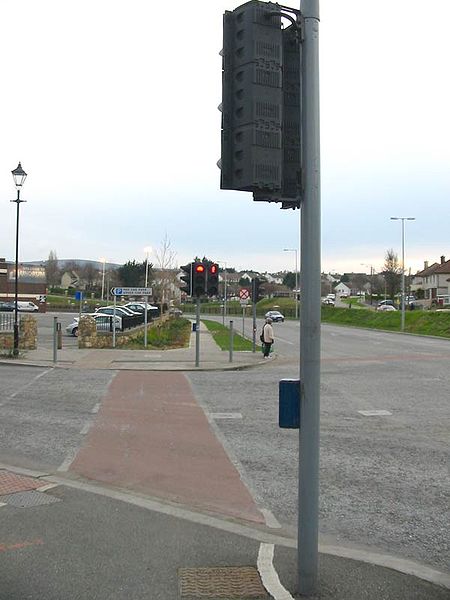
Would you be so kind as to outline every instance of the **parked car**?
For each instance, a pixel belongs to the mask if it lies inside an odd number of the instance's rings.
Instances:
[[[14,304],[11,302],[2,302],[4,301],[0,302],[0,311],[10,312],[14,311]]]
[[[393,306],[388,304],[384,304],[377,306],[376,310],[379,311],[394,311],[398,310]]]
[[[392,299],[384,299],[386,300],[379,301],[377,306],[379,307],[380,306],[387,305],[394,306],[394,303]]]
[[[132,310],[137,312],[144,313],[145,307],[147,307],[147,313],[150,318],[157,318],[159,314],[159,308],[148,303],[142,302],[131,302],[124,305],[124,307],[130,308]]]
[[[326,298],[322,300],[322,304],[326,305],[335,306],[335,300],[329,297],[326,297]]]
[[[96,325],[97,331],[110,331],[111,316],[100,313],[89,313],[82,316],[88,316],[92,317],[96,321]],[[75,317],[72,323],[67,326],[66,329],[67,334],[78,338],[79,317]],[[122,330],[122,318],[116,315],[116,319],[115,322],[117,330]]]
[[[17,304],[17,310],[21,312],[37,312],[39,311],[39,307],[37,305],[30,301],[18,301]],[[14,304],[13,302],[13,306],[14,308]]]
[[[115,308],[112,306],[107,306],[105,307],[101,307],[96,309],[96,313],[106,314],[109,315],[113,315],[115,310],[116,315],[123,316],[141,316],[142,313],[135,312],[124,306],[116,306]]]
[[[169,315],[177,316],[178,317],[182,315],[183,313],[184,312],[180,309],[175,307],[173,307],[169,309]]]
[[[270,311],[269,311],[265,314],[265,318],[270,318],[275,322],[284,322],[285,317],[284,316],[281,312],[274,310]]]

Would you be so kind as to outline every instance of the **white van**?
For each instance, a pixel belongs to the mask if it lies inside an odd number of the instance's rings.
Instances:
[[[21,312],[37,312],[39,311],[39,307],[35,304],[33,302],[19,301],[17,303],[17,310]]]

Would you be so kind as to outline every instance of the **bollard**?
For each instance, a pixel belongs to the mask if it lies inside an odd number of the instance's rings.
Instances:
[[[230,320],[230,337],[229,356],[229,362],[232,363],[233,359],[233,349],[234,341],[233,336],[234,338],[233,326],[233,322],[234,321]]]
[[[57,349],[62,349],[62,332],[61,323],[58,322],[57,325]]]

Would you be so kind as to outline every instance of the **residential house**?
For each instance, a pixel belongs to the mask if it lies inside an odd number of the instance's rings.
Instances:
[[[411,284],[411,292],[420,294],[418,290],[422,290],[424,298],[431,300],[441,296],[450,294],[450,260],[445,261],[445,256],[440,256],[440,263],[433,263],[430,267],[427,260],[424,263],[424,269],[418,272],[413,276]]]

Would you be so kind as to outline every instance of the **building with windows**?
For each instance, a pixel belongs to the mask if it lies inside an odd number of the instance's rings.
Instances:
[[[18,301],[31,301],[38,305],[41,311],[45,313],[46,305],[47,286],[45,268],[39,265],[19,264],[18,269]],[[14,301],[15,295],[15,263],[6,261],[5,258],[0,258],[0,300],[8,302]]]

